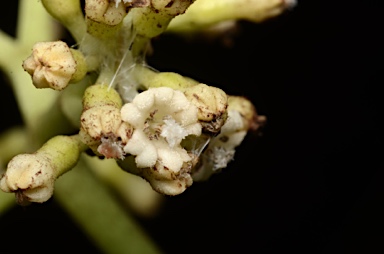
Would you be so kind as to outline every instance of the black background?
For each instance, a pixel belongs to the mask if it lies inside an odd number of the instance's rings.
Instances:
[[[235,159],[228,168],[205,183],[196,183],[182,195],[168,199],[156,218],[140,221],[160,247],[168,253],[384,253],[384,217],[383,124],[382,76],[383,72],[383,9],[378,1],[368,0],[334,1],[302,0],[294,10],[262,24],[240,23],[239,33],[233,37],[233,47],[228,48],[219,41],[190,41],[169,35],[153,41],[154,53],[148,59],[149,64],[162,71],[175,71],[223,89],[229,94],[247,96],[255,105],[259,113],[267,116],[268,122],[261,137],[250,134],[237,150]],[[96,249],[55,201],[54,197],[45,204],[15,208],[0,218],[0,252],[20,253],[27,249],[51,254],[51,249],[39,243],[42,238],[48,238],[64,251],[98,253]],[[10,89],[2,85],[1,102],[1,129],[20,121],[15,104],[10,101]],[[11,33],[15,14],[8,10],[0,19],[2,29]],[[58,243],[54,234],[66,234],[68,241]],[[16,6],[17,1],[7,1],[10,10]],[[30,228],[37,226],[40,231],[29,234]]]

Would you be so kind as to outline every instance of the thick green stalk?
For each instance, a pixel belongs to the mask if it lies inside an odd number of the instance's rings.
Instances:
[[[119,167],[115,160],[111,159],[105,159],[101,160],[97,157],[84,156],[89,167],[97,176],[99,178],[113,190],[130,209],[131,211],[140,216],[147,217],[155,216],[164,200],[164,196],[154,191],[146,181],[140,177],[126,172]]]
[[[77,42],[80,42],[83,38],[86,32],[86,24],[81,9],[80,0],[42,0],[43,5],[51,16],[57,20],[68,29]]]
[[[46,89],[36,89],[31,83],[31,77],[22,70],[21,64],[31,52],[32,45],[36,42],[41,41],[52,40],[55,36],[52,27],[52,20],[46,12],[39,1],[35,0],[21,0],[19,4],[19,9],[17,33],[17,38],[13,41],[14,45],[9,45],[10,39],[5,36],[1,36],[1,40],[6,39],[0,44],[5,44],[10,50],[0,56],[1,60],[0,62],[5,73],[10,79],[25,125],[32,135],[37,131],[37,124],[41,118],[43,113],[50,109],[57,98],[58,92]]]
[[[195,32],[209,27],[224,21],[247,20],[253,22],[261,22],[267,19],[278,15],[287,9],[292,8],[296,2],[295,0],[198,0],[192,5],[188,9],[184,15],[180,15],[171,21],[168,27],[168,31],[187,34],[188,33]]]
[[[127,213],[117,199],[111,194],[109,189],[105,185],[101,184],[89,170],[82,159],[77,166],[73,170],[57,181],[55,197],[59,200],[62,205],[73,217],[104,253],[113,254],[143,253],[150,254],[161,253],[149,238],[136,223],[129,213]]]
[[[0,134],[0,163],[1,161],[0,167],[5,165],[11,158],[18,154],[27,152],[28,151],[28,147],[29,139],[28,134],[25,129],[26,128],[18,127],[14,127],[5,131]]]
[[[4,70],[7,66],[9,62],[9,60],[13,58],[13,56],[16,52],[17,48],[17,44],[13,38],[1,30],[0,31],[0,47],[1,51],[0,60],[0,68]]]
[[[43,7],[41,2],[37,0],[19,0],[19,6],[18,19],[17,26],[16,37],[19,43],[26,46],[30,47],[37,42],[51,40],[56,37],[53,20]]]
[[[141,65],[137,65],[132,75],[133,75],[136,82],[141,86],[147,89],[157,87],[169,87],[176,90],[183,90],[189,87],[199,84],[200,83],[192,79],[173,72],[157,72],[151,69]]]

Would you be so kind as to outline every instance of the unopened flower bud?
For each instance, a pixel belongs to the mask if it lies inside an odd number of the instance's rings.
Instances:
[[[81,80],[85,75],[87,71],[85,60],[81,52],[69,48],[67,44],[61,41],[57,41],[53,42],[39,42],[34,45],[32,55],[23,62],[23,68],[31,75],[33,83],[37,88],[51,88],[55,90],[63,90],[71,82],[76,82]]]
[[[103,23],[110,26],[114,26],[118,24],[123,20],[127,13],[124,4],[117,4],[112,0],[85,0],[85,14],[87,18],[91,20],[99,23]]]
[[[187,98],[191,102],[197,107],[198,111],[198,117],[202,124],[204,129],[209,132],[215,133],[219,132],[221,127],[224,123],[226,119],[227,115],[227,108],[228,104],[227,100],[227,95],[221,89],[203,84],[199,84],[194,86],[187,88],[184,93]]]
[[[81,126],[79,134],[83,142],[91,148],[96,154],[104,156],[108,158],[113,158],[122,159],[124,155],[123,147],[131,136],[132,132],[132,128],[129,124],[122,122],[120,111],[122,101],[118,93],[114,89],[110,88],[107,85],[97,84],[87,88],[84,94],[83,101],[83,112],[81,116]]]
[[[16,156],[9,162],[6,173],[1,177],[0,184],[1,191],[10,192],[15,192],[19,203],[24,203],[24,201],[35,202],[41,203],[46,201],[53,195],[54,184],[55,180],[61,175],[69,170],[76,165],[80,154],[83,149],[78,139],[74,136],[70,137],[64,136],[56,136],[43,145],[35,154],[21,154]]]

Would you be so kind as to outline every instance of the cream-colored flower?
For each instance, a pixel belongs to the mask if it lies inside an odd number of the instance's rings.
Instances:
[[[186,97],[182,92],[170,88],[162,87],[160,88],[152,88],[137,95],[132,102],[124,105],[121,110],[122,119],[134,128],[133,135],[124,148],[124,151],[128,154],[134,155],[137,168],[142,169],[139,174],[149,181],[154,189],[162,193],[169,195],[176,195],[182,192],[192,183],[192,179],[189,174],[194,157],[189,154],[180,144],[183,139],[189,135],[193,135],[197,136],[201,135],[201,125],[198,121],[197,114],[197,109]]]

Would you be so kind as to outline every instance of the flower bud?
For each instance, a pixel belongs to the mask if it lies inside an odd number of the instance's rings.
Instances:
[[[83,148],[76,136],[69,137],[65,136],[56,136],[43,145],[35,154],[21,154],[14,157],[8,164],[7,170],[0,180],[0,189],[6,192],[15,192],[19,203],[23,203],[25,201],[42,203],[48,200],[53,195],[54,184],[55,180],[61,175],[69,170],[76,165],[80,154]]]
[[[128,124],[123,122],[121,118],[120,111],[122,101],[118,93],[114,89],[110,88],[107,85],[97,84],[87,88],[84,94],[83,101],[83,112],[81,116],[80,137],[82,141],[92,149],[95,154],[104,156],[110,158],[122,159],[124,155],[123,147],[131,136],[132,134],[132,127]]]
[[[85,0],[85,12],[86,18],[95,22],[102,23],[107,24],[105,25],[113,26],[117,25],[122,22],[127,13],[124,4],[117,4],[111,0]]]
[[[23,67],[32,77],[33,84],[38,88],[51,88],[55,90],[63,90],[71,82],[76,82],[81,80],[85,75],[87,71],[85,60],[81,52],[69,48],[67,44],[61,41],[57,41],[53,42],[39,42],[34,45],[32,55],[23,62]]]
[[[204,130],[210,132],[215,133],[219,132],[221,127],[224,123],[226,119],[227,115],[227,108],[228,104],[227,99],[227,95],[221,89],[203,84],[199,84],[194,86],[187,88],[184,93],[187,98],[191,102],[197,107],[198,111],[198,118],[203,126]]]

